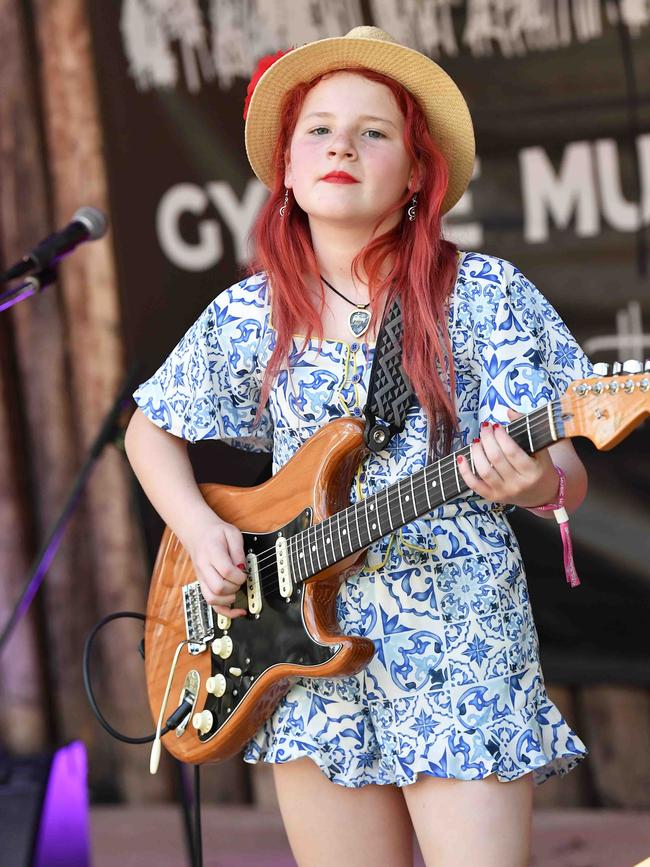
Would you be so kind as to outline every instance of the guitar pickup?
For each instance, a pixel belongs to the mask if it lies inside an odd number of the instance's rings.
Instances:
[[[247,593],[248,611],[252,614],[258,614],[262,608],[262,597],[259,578],[259,571],[257,557],[254,553],[250,552],[246,557],[247,573]]]
[[[293,584],[290,565],[287,538],[283,536],[278,536],[275,543],[276,555],[276,562],[278,578],[278,589],[281,596],[286,599],[290,599],[293,593]]]

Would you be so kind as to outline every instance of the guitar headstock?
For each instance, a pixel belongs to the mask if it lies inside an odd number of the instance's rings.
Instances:
[[[594,376],[572,382],[561,400],[562,413],[571,417],[564,419],[564,432],[567,437],[584,436],[591,440],[599,450],[610,450],[623,439],[650,414],[650,363],[646,362],[645,368],[637,361],[628,361],[623,364],[615,363],[612,374],[608,374],[608,366],[603,364],[594,365]]]

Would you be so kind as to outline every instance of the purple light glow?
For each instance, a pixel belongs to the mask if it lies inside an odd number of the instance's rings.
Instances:
[[[87,779],[87,760],[85,746],[81,741],[76,741],[57,751],[53,759],[44,803],[33,867],[89,867],[90,861]]]

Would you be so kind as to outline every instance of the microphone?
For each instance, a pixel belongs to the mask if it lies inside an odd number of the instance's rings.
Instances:
[[[0,276],[0,284],[13,280],[29,273],[40,272],[52,265],[82,242],[89,240],[95,240],[104,236],[108,228],[108,221],[106,216],[100,211],[94,207],[86,206],[77,210],[69,224],[63,229],[50,235],[43,240],[29,253]]]

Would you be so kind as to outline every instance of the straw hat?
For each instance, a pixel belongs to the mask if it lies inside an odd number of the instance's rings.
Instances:
[[[452,208],[463,194],[471,178],[475,154],[473,126],[467,105],[458,87],[440,66],[421,53],[398,43],[386,32],[376,27],[362,26],[353,29],[345,36],[319,40],[291,50],[273,62],[255,85],[246,116],[245,139],[248,158],[255,174],[268,187],[272,186],[273,175],[272,156],[279,132],[282,102],[286,93],[298,83],[310,81],[325,72],[341,68],[366,67],[384,74],[398,81],[416,97],[424,111],[432,134],[449,166],[449,188],[443,203],[443,213]]]

